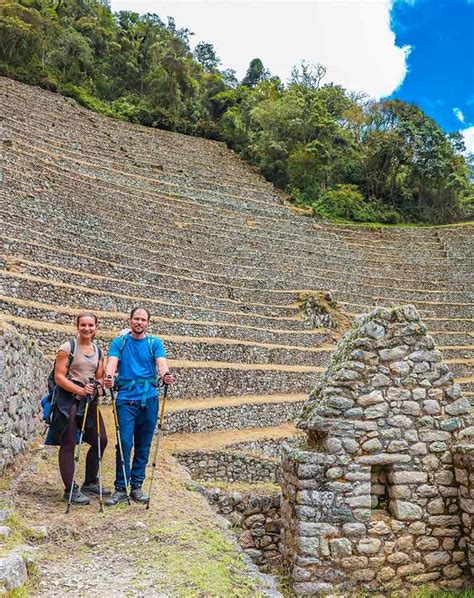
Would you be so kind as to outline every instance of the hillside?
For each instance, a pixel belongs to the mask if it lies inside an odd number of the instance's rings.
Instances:
[[[472,226],[375,229],[322,223],[290,208],[270,184],[218,142],[138,126],[100,116],[63,97],[9,80],[0,78],[3,139],[3,182],[0,188],[0,211],[3,222],[2,239],[0,305],[6,321],[37,340],[44,352],[52,357],[59,344],[73,333],[73,316],[85,308],[94,310],[100,318],[99,341],[105,343],[126,324],[129,309],[139,302],[152,310],[152,330],[163,338],[178,382],[173,389],[167,431],[181,434],[168,445],[193,446],[192,432],[207,432],[206,449],[222,446],[221,430],[239,430],[239,442],[260,438],[263,427],[267,438],[292,435],[287,423],[293,419],[329,359],[337,339],[354,316],[377,306],[415,304],[466,396],[474,393],[472,325]]]

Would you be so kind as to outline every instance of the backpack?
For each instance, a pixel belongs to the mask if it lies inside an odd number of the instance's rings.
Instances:
[[[48,425],[50,425],[56,398],[56,390],[57,386],[54,380],[56,359],[47,380],[48,393],[41,399],[42,417],[43,421]],[[77,347],[77,343],[75,338],[69,339],[70,349],[67,364],[67,368],[68,374],[75,356]],[[101,349],[93,342],[95,352],[97,351],[99,362],[102,358],[103,354]]]

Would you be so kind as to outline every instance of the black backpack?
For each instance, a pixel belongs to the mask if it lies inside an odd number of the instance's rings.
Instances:
[[[55,368],[56,360],[53,366],[53,368],[47,379],[48,393],[41,399],[42,415],[42,419],[47,425],[51,424],[51,419],[56,398],[56,390],[57,386],[54,379],[55,373]],[[77,344],[75,337],[69,340],[70,348],[67,364],[67,370],[68,372],[76,354]],[[100,347],[93,342],[94,347],[97,352],[99,361],[103,358],[103,353]]]

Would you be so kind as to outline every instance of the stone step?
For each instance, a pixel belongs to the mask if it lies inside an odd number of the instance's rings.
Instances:
[[[443,251],[441,256],[440,256],[439,260],[441,260],[446,257],[445,254],[445,252]],[[430,252],[430,258],[428,259],[433,259],[433,251]],[[418,248],[418,254],[420,251],[420,247],[418,243],[417,250]],[[373,250],[370,255],[373,256],[374,254]],[[55,157],[60,158],[60,156],[57,156]],[[386,258],[387,256],[385,255],[384,257]],[[91,166],[94,166],[92,163]],[[405,254],[405,258],[406,260],[406,256]],[[388,249],[387,251],[389,251]],[[382,255],[381,253],[380,255]],[[354,245],[355,247],[355,244]]]
[[[444,346],[458,346],[469,345],[474,342],[474,333],[467,331],[468,332],[452,331],[441,331],[433,329],[434,328],[430,326],[429,333],[434,339],[437,345]]]
[[[166,422],[165,426],[166,434],[183,434],[215,431],[216,430],[238,430],[274,426],[292,421],[298,416],[307,397],[304,393],[294,395],[273,395],[257,396],[253,395],[210,399],[203,401],[192,400],[184,401],[169,401],[166,405]]]
[[[442,352],[444,359],[461,359],[459,358],[468,359],[472,359],[474,356],[474,344],[469,345],[451,345],[453,346],[445,345],[438,345],[438,349]]]
[[[143,286],[138,289],[134,284],[127,285],[119,280],[90,278],[83,277],[71,272],[54,270],[50,268],[42,268],[41,276],[20,273],[0,269],[0,278],[4,295],[25,297],[40,297],[45,301],[58,305],[69,305],[72,300],[86,306],[85,297],[90,294],[99,294],[109,298],[106,303],[115,311],[127,312],[136,304],[153,305],[153,315],[205,322],[211,322],[216,325],[223,323],[289,331],[298,331],[309,327],[298,314],[292,317],[278,316],[266,316],[243,312],[221,311],[174,303],[163,303],[155,298],[153,286]],[[54,280],[48,275],[54,271]],[[142,290],[141,294],[135,293],[136,290]]]
[[[144,256],[148,256],[149,261],[163,260],[161,256],[161,249],[163,246],[164,241],[163,237],[158,244],[153,241],[147,241],[146,246],[141,246],[142,254],[137,254],[137,245],[143,244],[143,240],[137,238],[131,240],[134,242],[128,245],[127,249],[136,255],[140,255],[139,259],[142,260]],[[51,231],[51,223],[49,218],[45,220],[43,211],[41,211],[43,222],[41,225],[41,220],[40,213],[36,213],[27,217],[27,221],[23,222],[28,231],[32,227],[37,230],[35,237],[36,239],[44,233],[44,231]],[[290,265],[290,261],[286,267],[280,258],[281,269],[276,271],[279,272],[280,280],[273,280],[273,286],[288,286],[287,277],[294,277],[294,263],[293,266],[293,274]],[[109,251],[111,255],[105,256],[110,259],[113,254],[124,251],[124,241],[120,242],[110,242],[109,241],[102,243],[100,252],[103,252],[105,246],[110,247]],[[248,284],[249,280],[253,280],[255,285],[257,278],[261,278],[261,274],[255,279],[255,272],[246,270],[239,270],[240,278]],[[3,216],[7,222],[12,226],[17,226],[21,221],[20,215],[16,214],[14,219],[8,210],[3,210]],[[66,236],[71,247],[75,241],[77,247],[76,235],[79,238],[84,235],[84,231],[71,230],[70,234]],[[309,281],[316,276],[316,280],[324,281],[324,276],[328,273],[321,270],[315,274],[309,275],[308,271],[304,272],[310,276]],[[93,238],[94,234],[89,232],[89,236],[84,239],[83,244],[91,247],[95,246],[91,242],[91,235]],[[199,272],[197,269],[196,271],[200,273],[200,277],[209,277],[210,275],[204,271]],[[192,245],[193,254],[200,251],[199,246]],[[229,271],[228,269],[220,275],[225,277],[225,276],[229,277]],[[330,263],[325,263],[324,269],[330,269]],[[187,241],[183,240],[182,244],[183,248],[187,245]],[[172,238],[176,240],[176,235],[174,230]],[[234,249],[228,253],[232,254],[236,251]],[[164,266],[169,270],[170,266],[169,264]],[[218,280],[217,276],[213,275],[214,280]],[[44,230],[42,231],[38,230],[38,226]],[[465,282],[464,287],[468,282],[468,277]],[[153,247],[154,242],[156,246],[155,251]],[[391,272],[394,276],[396,278],[395,272]],[[102,235],[102,231],[96,233]],[[275,261],[277,258],[277,254],[275,254]],[[175,255],[173,259],[180,256]],[[235,272],[233,275],[233,279],[235,279]],[[227,283],[231,282],[227,278]],[[343,260],[346,264],[347,259]],[[398,272],[402,271],[399,267]],[[337,277],[336,282],[331,284],[337,284]],[[326,288],[328,285],[325,281]],[[188,231],[185,235],[189,235]],[[441,280],[440,284],[444,284]],[[30,231],[30,237],[32,236]],[[189,252],[191,248],[187,250]],[[437,276],[439,279],[439,274]]]
[[[59,266],[49,266],[33,261],[18,257],[11,256],[16,272],[46,277],[51,280],[57,280],[61,282],[71,282],[80,286],[84,286],[84,280],[91,287],[98,289],[111,288],[122,291],[133,296],[139,293],[146,293],[155,295],[157,288],[154,283],[155,276],[150,275],[149,282],[143,282],[139,283],[77,269],[72,269]],[[423,317],[449,317],[456,316],[472,318],[474,311],[474,303],[450,303],[438,301],[426,301],[397,299],[398,304],[413,303]],[[340,304],[350,313],[359,313],[360,309],[367,311],[378,305],[390,307],[394,302],[393,298],[368,296],[359,292],[358,296],[333,290],[335,296]],[[293,291],[293,303],[289,305],[276,305],[272,315],[260,314],[264,318],[276,318],[280,321],[286,321],[298,319],[299,306],[296,301],[301,293],[295,290],[282,294],[288,296]],[[192,282],[186,277],[178,277],[176,284],[184,282],[186,284]],[[250,315],[241,311],[239,315],[243,315],[244,319]],[[242,290],[232,286],[236,294]],[[252,312],[257,317],[255,303]],[[226,313],[234,313],[236,309],[229,309]],[[274,301],[278,301],[281,296],[280,292]],[[207,305],[212,305],[212,300],[207,300]],[[8,268],[8,258],[4,266]],[[212,311],[216,311],[217,306],[213,306]],[[244,303],[243,308],[248,311]],[[175,302],[172,307],[177,307]],[[274,304],[269,304],[271,309]],[[204,309],[199,306],[198,310]],[[261,303],[258,307],[265,305]]]
[[[262,231],[244,231],[243,229],[239,231],[239,241],[242,242],[242,234],[245,232],[254,236],[258,233],[258,241],[261,246],[263,234]],[[427,267],[427,261],[424,257],[420,264],[413,264],[411,267],[423,268],[423,272]],[[314,251],[314,240],[309,238],[305,246],[308,251]],[[210,234],[215,234],[214,230],[206,226],[204,233],[203,233],[207,240],[209,240]],[[410,260],[410,255],[406,256],[404,263],[394,263],[395,266],[399,271],[402,266],[406,268],[406,263],[407,259]],[[104,200],[102,196],[100,203],[95,202],[95,206],[96,210],[100,210],[100,206],[104,204]],[[175,230],[173,234],[180,234],[186,235],[188,231],[184,230],[184,231]],[[167,232],[166,228],[161,227],[159,233],[163,234]],[[196,235],[199,231],[193,225],[193,234]],[[176,218],[175,214],[176,208],[174,208],[173,214],[173,218]],[[346,254],[350,250],[346,246],[345,250]],[[437,262],[436,262],[438,269],[442,266]],[[41,201],[41,198],[37,197],[35,201]],[[128,209],[131,209],[128,200]],[[331,254],[329,254],[328,259],[331,259]],[[291,250],[291,246],[288,246],[288,250]],[[447,271],[447,275],[449,275],[449,268]],[[72,206],[68,206],[69,211]],[[278,239],[275,237],[274,242]],[[281,238],[280,240],[279,247],[281,244]],[[344,258],[347,259],[347,254]],[[116,203],[114,202],[114,208]],[[384,261],[388,261],[386,258]]]
[[[29,127],[29,136],[22,136],[20,129],[16,131],[16,135],[19,135],[21,139],[31,142],[32,138],[31,132],[35,131],[40,135],[44,133],[44,128],[41,129],[37,129]],[[94,160],[94,162],[101,161],[103,162],[104,147],[99,148],[101,151],[97,153],[89,154]],[[69,142],[66,142],[63,146],[58,147],[62,155],[72,151],[71,150]],[[430,247],[434,250],[440,245],[439,241],[430,241],[424,244],[425,245],[428,243]],[[110,164],[114,163],[116,160],[116,150],[115,146],[111,152]],[[188,172],[186,177],[177,177],[181,184],[183,187],[190,174]],[[369,247],[376,248],[376,243],[372,239]],[[81,148],[81,152],[75,152],[82,157],[85,149]],[[384,244],[384,251],[390,251],[391,248]],[[420,244],[418,239],[414,239],[419,250]],[[196,184],[195,180],[200,180],[199,177],[194,177],[193,185]],[[215,174],[214,177],[209,179],[215,184]],[[38,142],[38,136],[35,137],[37,144]],[[176,177],[176,174],[172,175]]]
[[[446,363],[447,363],[451,371],[456,378],[466,378],[472,375],[474,371],[474,359],[470,358],[458,358],[454,358],[446,359]]]
[[[16,232],[16,238],[2,236],[5,255],[27,259],[41,259],[47,264],[68,267],[77,267],[79,255],[82,269],[97,274],[107,272],[108,275],[123,278],[137,278],[137,274],[146,282],[156,283],[153,277],[153,270],[137,266],[135,261],[124,255],[120,255],[121,264],[117,263],[117,255],[102,252],[101,258],[93,257],[82,252],[78,254],[77,245],[71,237],[61,238],[61,247],[58,247],[58,240],[51,235],[48,239],[48,244],[23,240],[19,238],[25,232],[18,227],[18,222],[9,226]],[[388,285],[383,286],[370,279],[366,285],[361,285],[360,277],[356,277],[353,283],[348,275],[341,279],[334,278],[330,271],[326,271],[320,276],[313,276],[309,279],[302,279],[310,283],[308,287],[319,288],[335,292],[339,290],[356,293],[360,292],[377,297],[385,295],[393,301],[404,299],[408,301],[427,300],[458,300],[466,294],[462,290],[450,291],[441,290],[401,289]],[[280,296],[280,302],[285,302],[285,293]],[[228,267],[232,269],[237,267],[232,263]],[[31,237],[31,228],[27,234]],[[236,289],[232,282],[231,288]],[[65,245],[71,248],[65,250]],[[204,273],[198,272],[201,277]],[[94,246],[93,251],[98,252]],[[210,268],[211,262],[207,262]]]
[[[316,366],[326,366],[336,345],[332,344],[309,348],[294,345],[280,345],[269,343],[261,343],[240,339],[228,339],[217,337],[195,337],[163,334],[160,323],[155,323],[153,319],[149,329],[151,333],[159,335],[166,345],[168,357],[174,359],[214,360],[246,363],[293,364]],[[83,310],[67,308],[25,300],[10,299],[0,295],[0,309],[5,313],[15,317],[12,321],[19,325],[28,324],[30,320],[69,326]],[[112,334],[116,334],[127,325],[128,314],[122,313],[111,314],[107,312],[94,311],[99,319],[100,330]],[[42,350],[52,355],[57,349],[59,339],[48,335],[45,339],[40,341]]]
[[[452,303],[437,301],[428,301],[397,299],[396,303],[400,305],[407,304],[413,304],[423,318],[430,317],[458,317],[470,319],[474,318],[474,303],[467,303],[462,302],[458,303]],[[393,307],[394,299],[387,297],[361,295],[357,296],[349,293],[342,293],[339,291],[333,294],[338,302],[347,312],[359,311],[359,309],[366,311],[376,306]]]
[[[153,315],[150,326],[157,334],[171,336],[202,337],[240,339],[251,342],[307,348],[312,348],[332,343],[335,337],[334,332],[329,329],[318,329],[291,331],[274,328],[259,328],[254,326],[236,325],[206,321],[195,321],[184,319],[174,319],[156,315],[155,304],[145,301],[144,306],[149,308]],[[119,322],[113,318],[116,297],[115,296],[113,306],[109,297],[105,294],[95,294],[90,292],[72,293],[63,296],[64,302],[50,303],[53,307],[52,311],[46,315],[42,309],[32,306],[22,307],[21,302],[28,301],[28,297],[34,296],[45,297],[40,288],[24,285],[11,288],[11,296],[2,295],[2,308],[13,316],[23,317],[30,312],[32,321],[38,319],[47,322],[72,323],[64,321],[60,305],[69,305],[68,310],[82,311],[86,308],[105,314],[102,323],[109,324],[109,328],[121,329],[128,326],[128,317],[117,326]],[[39,330],[37,334],[40,344],[49,346],[51,342],[55,343],[57,339],[50,339],[48,332],[44,337],[44,331]],[[124,298],[123,313],[134,305],[130,299]],[[0,290],[5,293],[5,284]],[[37,292],[30,295],[30,291]]]

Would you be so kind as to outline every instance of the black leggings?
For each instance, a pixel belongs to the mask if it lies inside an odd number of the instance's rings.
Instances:
[[[70,489],[73,480],[74,466],[74,453],[76,445],[76,441],[78,425],[77,416],[77,410],[79,401],[75,400],[71,408],[68,427],[62,438],[61,445],[59,451],[59,465],[60,471],[66,490]],[[85,483],[94,483],[97,479],[99,463],[98,458],[98,441],[96,410],[95,404],[89,408],[94,409],[93,426],[85,430],[83,440],[90,445],[86,458]],[[103,454],[107,445],[107,437],[104,422],[100,413],[100,441],[101,453]]]

